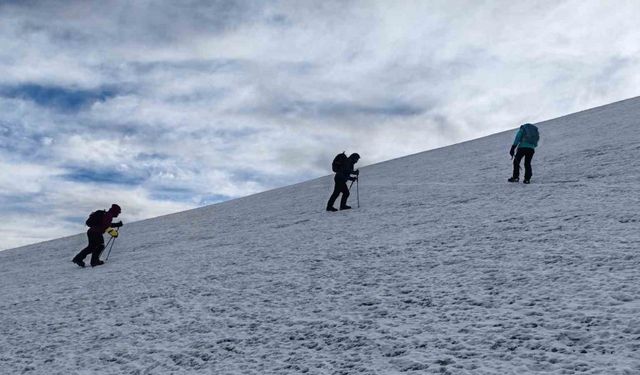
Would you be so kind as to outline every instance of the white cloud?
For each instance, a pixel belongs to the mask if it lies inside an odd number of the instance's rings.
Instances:
[[[2,172],[0,175],[0,196],[5,195],[22,195],[35,194],[41,192],[44,186],[48,180],[55,177],[60,171],[41,165],[26,163],[15,164],[2,159]]]

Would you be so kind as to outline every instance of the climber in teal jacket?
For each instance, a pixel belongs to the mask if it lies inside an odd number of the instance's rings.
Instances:
[[[510,182],[519,182],[520,162],[524,157],[525,173],[523,183],[529,184],[532,176],[532,169],[531,162],[539,141],[539,132],[537,127],[529,123],[520,126],[509,153],[513,159],[513,176],[507,180]]]

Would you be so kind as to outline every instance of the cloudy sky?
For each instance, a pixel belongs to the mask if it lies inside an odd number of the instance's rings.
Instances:
[[[343,150],[360,152],[364,165],[454,143],[600,105],[640,95],[640,1],[558,1],[296,1],[0,1],[0,216],[0,250],[85,231],[84,222],[89,212],[120,202],[125,223],[201,206],[328,174],[332,157]]]

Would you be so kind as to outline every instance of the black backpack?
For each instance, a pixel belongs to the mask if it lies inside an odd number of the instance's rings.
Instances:
[[[103,210],[99,210],[91,213],[89,217],[86,221],[85,224],[90,227],[94,227],[102,224],[107,211]]]
[[[348,158],[345,153],[346,152],[344,152],[335,156],[332,163],[332,171],[337,173],[337,172],[341,171],[346,162]]]

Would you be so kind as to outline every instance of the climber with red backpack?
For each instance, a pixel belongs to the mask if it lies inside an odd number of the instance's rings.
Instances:
[[[119,205],[113,204],[109,210],[99,210],[92,213],[86,221],[86,225],[90,227],[87,231],[88,242],[88,246],[78,253],[71,261],[81,267],[85,267],[84,258],[91,253],[91,258],[90,265],[93,267],[99,266],[105,263],[99,259],[101,252],[105,249],[103,235],[108,228],[118,228],[123,225],[121,221],[112,223],[113,218],[116,218],[121,213],[121,209]],[[117,236],[117,232],[115,232],[112,236]]]
[[[351,154],[348,158],[344,152],[335,157],[332,164],[332,170],[336,173],[334,179],[335,183],[333,192],[327,204],[326,210],[330,212],[334,212],[338,210],[334,206],[335,201],[341,193],[342,194],[340,207],[340,211],[352,208],[346,204],[350,193],[347,185],[347,181],[356,181],[359,174],[359,170],[354,170],[354,164],[356,164],[360,158],[360,155],[356,153]],[[357,177],[352,177],[353,174]]]

